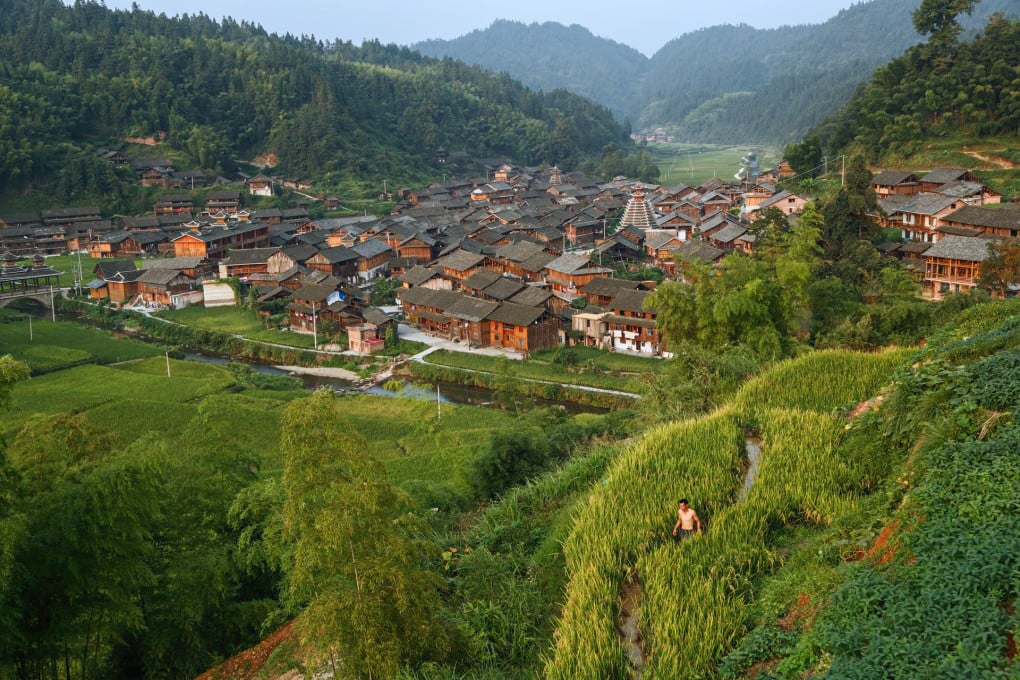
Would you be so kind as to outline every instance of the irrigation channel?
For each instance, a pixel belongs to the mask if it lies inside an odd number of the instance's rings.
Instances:
[[[648,661],[648,652],[641,634],[639,625],[643,590],[636,574],[624,583],[619,593],[619,612],[616,630],[617,636],[625,652],[630,668],[630,677],[640,680]],[[737,498],[738,503],[744,501],[756,478],[760,463],[762,441],[756,433],[748,432],[745,436],[746,467]]]
[[[185,359],[211,364],[244,363],[257,372],[269,375],[284,375],[299,378],[306,389],[311,391],[323,387],[327,387],[339,393],[367,394],[399,398],[411,398],[434,402],[438,395],[440,403],[471,405],[485,407],[494,407],[495,403],[494,391],[484,388],[452,383],[439,383],[426,385],[402,381],[402,388],[396,392],[377,385],[362,387],[357,385],[352,381],[341,378],[287,370],[274,366],[245,362],[197,353],[185,353]],[[587,413],[607,413],[610,409],[563,401],[542,400],[537,398],[532,401],[537,406],[547,406],[560,407],[570,414]]]

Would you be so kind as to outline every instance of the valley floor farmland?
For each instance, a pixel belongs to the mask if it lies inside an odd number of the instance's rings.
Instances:
[[[659,183],[669,185],[682,183],[691,186],[697,186],[714,177],[729,181],[740,168],[742,158],[749,153],[756,153],[761,171],[773,168],[781,156],[777,149],[752,145],[727,146],[707,144],[692,144],[666,143],[651,145],[647,147],[660,170]]]

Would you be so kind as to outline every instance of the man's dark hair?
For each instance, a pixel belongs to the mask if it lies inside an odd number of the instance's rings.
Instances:
[[[684,498],[683,498],[679,500],[678,504],[689,504],[688,499]]]

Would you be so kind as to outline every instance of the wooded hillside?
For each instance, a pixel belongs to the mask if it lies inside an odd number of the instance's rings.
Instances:
[[[270,34],[255,24],[227,19],[218,23],[203,15],[169,18],[142,11],[112,11],[95,2],[0,0],[0,181],[22,187],[49,184],[58,198],[69,201],[118,192],[121,176],[91,151],[126,136],[144,137],[165,131],[167,144],[195,167],[222,173],[235,161],[269,151],[277,155],[280,169],[295,176],[354,175],[397,179],[422,173],[440,145],[484,156],[508,155],[524,163],[554,162],[567,165],[583,156],[599,152],[608,142],[628,143],[624,130],[606,109],[564,91],[536,94],[510,78],[458,63],[424,58],[406,49],[369,42],[359,47]]]
[[[612,108],[619,118],[628,118],[636,128],[664,125],[673,128],[679,141],[734,143],[788,142],[798,138],[848,102],[855,88],[877,68],[921,40],[910,22],[919,0],[874,0],[856,4],[821,24],[759,29],[744,25],[725,25],[684,33],[647,58],[612,41],[592,35],[581,27],[497,22],[484,31],[477,31],[452,41],[431,41],[413,46],[425,54],[457,58],[498,71],[506,71],[529,86],[547,89],[556,85],[586,94]],[[963,24],[967,31],[978,31],[996,11],[1016,14],[1016,5],[1008,0],[982,0]],[[684,32],[683,23],[677,23],[677,34]]]

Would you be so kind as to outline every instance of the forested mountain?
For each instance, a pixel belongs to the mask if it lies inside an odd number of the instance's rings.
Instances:
[[[220,172],[236,159],[270,151],[277,154],[282,172],[319,178],[330,173],[397,178],[421,172],[439,145],[483,155],[508,155],[524,163],[555,162],[568,165],[582,156],[598,153],[608,142],[630,143],[609,110],[562,90],[536,94],[511,78],[449,60],[438,61],[398,47],[371,42],[359,47],[269,34],[259,26],[227,19],[217,23],[203,14],[173,18],[142,11],[113,11],[96,2],[76,2],[70,7],[57,0],[0,0],[0,182],[25,186],[63,175],[57,195],[68,201],[116,192],[118,176],[91,154],[94,147],[127,136],[143,136],[166,130],[168,144],[200,168]]]
[[[929,40],[908,50],[905,54],[879,69],[844,109],[821,125],[803,143],[794,146],[796,151],[841,153],[849,150],[860,151],[869,162],[879,162],[891,156],[906,157],[919,150],[926,141],[943,138],[955,139],[995,137],[1007,140],[1005,154],[1013,154],[1013,162],[1020,160],[1016,153],[1020,136],[1020,21],[999,15],[992,18],[985,30],[970,41],[957,41],[951,21],[948,29],[933,30]],[[919,31],[925,27],[923,15],[919,15]]]
[[[509,73],[531,87],[544,88],[557,84],[592,96],[638,127],[663,125],[674,128],[679,139],[709,142],[771,142],[792,140],[837,111],[849,99],[857,84],[869,77],[873,70],[921,40],[911,25],[911,14],[920,0],[874,0],[850,7],[823,24],[758,29],[745,25],[723,25],[691,32],[674,39],[643,63],[635,63],[637,56],[622,52],[617,44],[580,33],[578,28],[496,23],[488,29],[451,41],[432,41],[414,46],[425,54],[446,55]],[[963,25],[975,31],[996,11],[1017,13],[1015,4],[1009,0],[983,0]],[[577,40],[580,67],[563,51],[571,39]],[[628,89],[619,92],[603,83],[621,84]]]
[[[499,72],[506,72],[533,88],[544,91],[562,88],[588,97],[609,107],[621,118],[630,114],[634,89],[647,66],[648,58],[633,48],[592,34],[588,29],[576,24],[568,27],[552,22],[526,24],[521,22],[498,20],[487,28],[477,30],[451,41],[435,39],[419,43],[412,47],[425,55],[440,58],[449,57]]]

